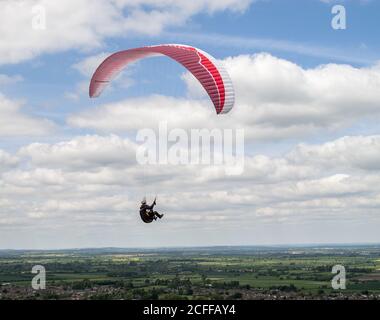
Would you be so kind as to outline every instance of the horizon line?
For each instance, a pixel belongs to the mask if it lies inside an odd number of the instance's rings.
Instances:
[[[14,249],[9,248],[7,249],[0,248],[0,252],[5,251],[64,251],[95,250],[104,250],[108,249],[110,250],[114,249],[119,250],[144,250],[183,249],[193,249],[222,248],[226,247],[231,248],[247,247],[266,248],[293,248],[291,247],[305,248],[327,246],[335,247],[350,246],[356,246],[360,247],[365,246],[380,246],[380,242],[356,242],[354,243],[312,243],[290,244],[267,244],[255,245],[251,244],[243,245],[230,245],[226,244],[222,245],[199,245],[189,246],[185,245],[181,246],[162,246],[158,247],[152,246],[130,247],[113,246],[95,247],[83,247],[61,248],[49,248],[41,249],[43,248],[31,249],[24,248]]]

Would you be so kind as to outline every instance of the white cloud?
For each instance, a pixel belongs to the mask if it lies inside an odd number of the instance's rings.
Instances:
[[[85,78],[86,79],[82,81],[77,83],[75,89],[71,91],[65,92],[65,97],[72,100],[79,100],[80,96],[84,95],[88,96],[88,88],[91,77],[97,68],[111,53],[107,53],[103,52],[101,53],[89,56],[71,66],[81,74]],[[130,75],[133,71],[133,67],[129,66],[128,68],[115,77],[111,85],[109,85],[108,90],[112,90],[112,86],[116,86],[118,90],[119,89],[128,88],[134,84],[134,80]]]
[[[218,171],[218,176],[205,174],[205,170],[212,169],[206,166],[139,166],[135,160],[135,144],[128,140],[115,136],[102,137],[98,136],[85,136],[54,144],[31,144],[20,149],[15,156],[2,152],[0,156],[2,163],[8,164],[8,168],[2,175],[2,183],[12,187],[25,188],[29,192],[45,193],[53,186],[62,191],[57,194],[52,194],[46,199],[76,195],[74,199],[87,199],[90,194],[97,197],[112,188],[112,194],[122,192],[124,186],[129,186],[126,190],[129,196],[137,194],[147,185],[154,184],[158,176],[161,191],[169,206],[176,204],[179,198],[188,203],[192,211],[198,208],[214,210],[220,210],[230,204],[243,206],[239,210],[244,210],[246,204],[253,203],[258,206],[268,203],[288,202],[293,199],[298,201],[359,195],[379,193],[380,189],[376,184],[380,178],[379,172],[372,167],[366,167],[368,161],[365,153],[348,166],[339,161],[338,155],[349,158],[350,150],[354,150],[357,144],[368,145],[368,140],[375,144],[380,144],[380,136],[358,137],[344,137],[346,150],[342,151],[342,139],[319,145],[300,145],[282,157],[278,158],[261,155],[246,158],[247,165],[243,176],[229,177],[222,171]],[[198,193],[209,190],[203,199],[198,198]],[[329,159],[329,170],[325,170],[327,158]],[[373,154],[374,150],[367,148],[367,154]],[[233,182],[234,189],[226,187]],[[9,193],[8,189],[3,189],[1,193]],[[224,202],[221,208],[220,200],[224,198]]]
[[[47,134],[51,132],[55,129],[55,125],[48,120],[30,116],[23,112],[22,111],[23,102],[21,101],[10,100],[0,93],[0,135],[4,137],[5,136],[14,136],[43,135]]]
[[[68,141],[61,142],[53,145],[38,143],[33,143],[25,147],[21,148],[18,154],[21,156],[30,158],[31,163],[36,166],[63,168],[70,168],[70,170],[83,170],[87,168],[108,167],[124,167],[125,165],[135,161],[135,152],[137,145],[128,140],[124,140],[119,137],[113,135],[108,137],[94,136],[84,136]]]
[[[157,128],[159,121],[168,121],[170,127],[189,128],[208,128],[213,127],[228,128],[243,127],[248,137],[255,140],[275,140],[305,136],[327,130],[331,132],[348,127],[361,120],[372,119],[380,116],[380,65],[366,68],[357,68],[346,65],[328,64],[309,69],[305,69],[294,63],[265,54],[245,55],[228,58],[224,62],[232,78],[236,93],[236,105],[230,114],[217,117],[209,99],[198,99],[205,96],[204,91],[194,77],[187,74],[181,77],[187,83],[189,99],[183,99],[160,96],[153,96],[112,103],[72,115],[67,119],[70,125],[81,128],[89,128],[104,131],[119,132],[147,127]]]
[[[305,69],[291,62],[276,58],[268,54],[260,54],[253,56],[241,56],[233,58],[228,58],[225,62],[233,80],[238,98],[237,107],[241,106],[247,114],[236,112],[235,116],[248,125],[260,127],[291,128],[295,126],[308,126],[316,128],[334,128],[338,126],[350,124],[360,118],[379,115],[380,93],[378,89],[380,85],[380,69],[379,64],[369,68],[357,68],[346,65],[329,64],[310,69]]]
[[[184,99],[178,99],[164,96],[154,95],[154,96],[131,99],[102,106],[95,108],[76,114],[71,115],[68,119],[69,125],[76,127],[97,129],[103,131],[117,132],[129,130],[134,130],[149,127],[157,128],[160,121],[167,121],[171,127],[188,128],[192,127],[197,128],[197,124],[203,124],[205,120],[205,116],[212,116],[214,112],[211,108],[200,101],[196,101]],[[192,116],[188,118],[189,110],[191,110]]]
[[[242,11],[246,9],[252,1],[248,0],[234,0],[212,1],[201,0],[191,1],[174,1],[162,0],[156,1],[146,0],[142,1],[128,0],[101,0],[96,2],[88,0],[68,0],[64,1],[54,0],[2,0],[0,4],[0,37],[2,41],[0,45],[0,64],[15,63],[33,58],[42,54],[63,51],[71,49],[89,50],[101,46],[106,37],[125,36],[138,33],[146,35],[156,35],[167,28],[184,24],[191,16],[204,12],[212,13],[223,10]],[[34,21],[38,20],[42,13],[46,18],[46,27],[40,29],[32,27]]]
[[[315,225],[316,221],[341,221],[341,225],[348,221],[357,224],[367,221],[375,224],[380,207],[380,169],[368,164],[368,158],[378,159],[379,153],[380,136],[358,136],[346,137],[322,144],[308,145],[302,144],[292,149],[282,157],[271,157],[263,155],[247,156],[245,172],[242,176],[226,176],[223,170],[208,174],[212,168],[201,166],[139,166],[134,160],[135,144],[127,139],[112,135],[108,136],[83,136],[52,144],[32,144],[24,146],[14,154],[0,152],[0,162],[6,165],[0,175],[0,229],[5,230],[11,226],[14,232],[32,228],[34,233],[42,228],[50,228],[49,238],[54,239],[58,236],[66,243],[67,233],[74,226],[90,236],[89,243],[93,245],[99,235],[96,231],[98,227],[117,232],[117,243],[127,245],[143,230],[138,217],[138,203],[143,195],[153,196],[157,193],[159,197],[159,209],[166,214],[165,222],[158,230],[152,230],[152,238],[160,238],[161,232],[173,234],[174,230],[181,233],[181,238],[176,234],[172,240],[168,239],[163,244],[183,244],[180,239],[185,239],[187,234],[196,228],[202,234],[210,228],[216,228],[214,235],[251,232],[255,226],[276,226],[279,222],[290,228],[292,224]],[[360,157],[354,157],[354,150],[361,145]],[[79,236],[77,245],[84,243]]]
[[[131,98],[83,110],[68,117],[67,124],[78,129],[91,129],[105,134],[79,136],[62,141],[28,144],[15,151],[0,151],[0,247],[36,245],[42,243],[54,246],[133,245],[168,245],[230,243],[253,243],[257,241],[287,241],[280,237],[281,231],[289,235],[310,231],[318,241],[327,237],[326,228],[338,221],[341,228],[348,221],[354,230],[364,224],[367,231],[376,226],[371,239],[379,241],[380,177],[380,136],[348,136],[320,144],[303,143],[280,154],[269,155],[254,149],[255,155],[246,155],[244,175],[228,177],[223,169],[205,166],[141,166],[135,162],[136,142],[122,135],[125,131],[133,135],[138,128],[158,128],[160,121],[167,120],[169,128],[245,128],[249,145],[259,140],[273,141],[297,137],[306,142],[308,134],[338,130],[367,119],[376,120],[380,115],[380,65],[364,68],[333,64],[307,69],[294,63],[265,54],[228,57],[224,62],[234,82],[237,100],[235,109],[229,115],[217,116],[211,103],[197,81],[188,74],[181,75],[188,88],[187,99],[156,95],[140,98]],[[223,10],[242,12],[254,1],[220,0],[205,1],[147,0],[71,0],[60,2],[50,0],[12,1],[0,1],[0,64],[21,62],[45,53],[76,49],[87,52],[102,46],[104,39],[134,34],[155,35],[174,26],[181,26],[199,13],[211,14]],[[27,114],[23,109],[23,103],[0,95],[0,136],[46,135],[44,141],[51,141],[49,135],[55,128],[53,123]],[[164,222],[151,228],[148,237],[145,225],[139,221],[138,206],[142,196],[152,197],[158,193],[159,210],[166,214]],[[72,65],[86,80],[108,53],[100,53]],[[32,5],[41,4],[47,11],[46,30],[31,29]],[[268,47],[313,54],[314,48],[298,47],[291,43],[267,42]],[[66,92],[66,97],[76,99],[88,90],[88,81],[81,81],[73,92]],[[22,81],[22,76],[0,74],[0,84],[5,85]],[[241,46],[247,40],[226,37],[226,43]],[[130,85],[130,74],[125,78],[117,79],[115,90],[122,85]],[[349,242],[371,238],[371,233],[363,232]],[[333,53],[322,50],[314,54],[329,56]],[[337,235],[333,229],[328,239],[336,240]]]
[[[99,65],[106,57],[110,55],[110,53],[107,53],[103,52],[101,53],[87,57],[81,61],[73,65],[73,68],[80,72],[84,77],[90,78],[95,71],[96,69]]]
[[[344,137],[337,140],[316,146],[303,144],[298,146],[293,152],[288,155],[288,159],[295,163],[300,162],[306,164],[312,165],[317,162],[319,166],[325,169],[331,168],[331,162],[343,169],[359,169],[369,171],[376,171],[380,169],[380,136],[358,136],[354,137]]]
[[[12,155],[2,150],[0,150],[0,171],[1,171],[14,167],[18,164],[18,157]]]

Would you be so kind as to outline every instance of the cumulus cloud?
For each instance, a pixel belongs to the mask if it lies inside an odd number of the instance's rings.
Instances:
[[[347,65],[328,64],[309,69],[305,69],[292,62],[276,58],[268,54],[261,54],[253,56],[241,56],[233,58],[228,58],[225,62],[236,87],[238,101],[246,111],[250,111],[252,115],[240,114],[235,115],[248,125],[263,127],[290,128],[300,126],[308,126],[314,128],[331,128],[352,123],[353,120],[367,116],[372,116],[379,113],[380,94],[378,89],[380,85],[380,69],[378,65],[368,68],[357,68]]]
[[[290,160],[296,163],[300,163],[312,165],[317,162],[319,166],[325,169],[331,168],[331,163],[345,169],[359,169],[369,171],[376,171],[380,169],[380,141],[379,136],[358,136],[354,137],[344,137],[334,141],[317,146],[301,144],[286,157]]]
[[[181,217],[181,221],[198,221],[206,219],[230,220],[238,216],[246,221],[262,217],[274,219],[292,219],[302,214],[307,221],[308,212],[306,208],[316,208],[319,212],[314,218],[328,214],[333,218],[344,211],[348,216],[355,217],[354,211],[372,206],[372,211],[380,205],[379,169],[368,165],[368,156],[376,158],[380,156],[380,148],[363,148],[362,157],[350,158],[357,145],[380,145],[380,136],[352,136],[317,145],[298,145],[282,157],[246,156],[247,165],[242,176],[228,176],[221,170],[215,175],[204,174],[212,168],[205,166],[141,166],[134,160],[135,144],[127,139],[116,136],[85,136],[54,144],[31,144],[21,148],[14,156],[0,151],[0,161],[7,165],[0,175],[0,198],[7,202],[7,206],[1,209],[1,216],[5,219],[10,218],[10,208],[20,213],[20,219],[50,219],[63,215],[75,216],[81,212],[80,221],[100,221],[104,217],[120,219],[125,222],[134,217],[139,198],[148,191],[152,193],[155,185],[159,186],[160,199],[165,211]],[[326,159],[329,159],[329,170],[326,170]],[[339,157],[349,164],[339,161]]]
[[[349,222],[351,230],[366,224],[366,230],[379,225],[380,191],[380,135],[347,136],[330,141],[317,143],[283,144],[281,150],[256,149],[258,140],[268,142],[291,138],[306,142],[309,134],[336,131],[368,119],[375,120],[380,116],[380,64],[362,68],[337,64],[329,64],[311,68],[305,68],[292,62],[264,53],[231,57],[224,60],[235,86],[237,99],[235,108],[229,115],[217,116],[210,101],[197,81],[188,72],[181,76],[187,87],[187,97],[178,98],[161,95],[129,98],[83,109],[67,117],[69,137],[65,139],[48,136],[56,128],[52,122],[30,115],[23,110],[23,103],[0,95],[0,133],[2,137],[45,135],[43,142],[28,143],[17,150],[0,150],[0,247],[46,244],[53,246],[156,245],[164,245],[240,243],[271,242],[272,237],[280,241],[292,241],[290,235],[310,231],[316,241],[325,240],[326,228],[330,228],[330,241],[339,241],[332,226],[339,221],[339,227]],[[84,51],[90,56],[72,66],[86,81],[77,83],[75,91],[66,93],[67,98],[76,99],[88,89],[88,78],[107,53],[91,55],[92,48],[101,49],[105,39],[133,34],[156,35],[175,26],[181,26],[199,13],[213,14],[223,10],[242,12],[253,2],[232,0],[192,1],[162,0],[102,0],[94,2],[87,0],[59,2],[50,0],[13,1],[0,1],[0,54],[0,64],[22,62],[42,54],[77,49]],[[170,128],[196,129],[205,128],[244,128],[251,154],[246,153],[244,172],[239,176],[228,176],[223,168],[204,165],[141,165],[136,162],[137,143],[134,138],[137,130],[144,128],[157,129],[164,120]],[[138,204],[144,195],[152,198],[158,194],[159,209],[166,214],[165,223],[153,226],[148,235],[138,216]],[[0,84],[7,85],[22,81],[22,76],[0,74]],[[46,28],[33,28],[34,18],[41,12],[46,12]],[[130,76],[115,80],[116,87],[130,84]],[[370,239],[370,232],[363,232],[350,242]],[[240,46],[247,39],[232,39],[228,42]],[[77,130],[83,135],[72,137],[72,129]],[[379,240],[377,227],[371,239]],[[286,233],[286,238],[276,237],[282,232]],[[85,135],[88,129],[98,134]],[[302,48],[302,52],[315,51],[309,48]],[[295,47],[284,43],[281,48]]]
[[[113,135],[108,137],[94,136],[84,136],[68,141],[61,142],[53,145],[37,143],[33,143],[20,149],[18,153],[21,156],[30,158],[30,162],[35,166],[54,167],[61,168],[65,167],[74,170],[82,170],[87,168],[106,167],[110,166],[115,167],[124,166],[132,161],[135,161],[135,157],[137,145],[129,140],[124,140],[119,137]]]
[[[15,63],[33,58],[41,54],[64,51],[71,49],[89,50],[101,46],[106,37],[121,36],[127,36],[131,34],[156,35],[169,27],[182,25],[192,16],[202,12],[212,13],[223,10],[230,10],[240,12],[245,10],[253,0],[234,0],[212,1],[201,0],[191,1],[173,1],[163,0],[159,1],[143,0],[102,0],[94,2],[89,0],[68,0],[63,2],[56,0],[2,0],[0,4],[0,37],[2,41],[0,45],[0,64]]]
[[[188,128],[194,127],[198,124],[203,124],[206,116],[211,116],[214,112],[211,108],[207,108],[207,104],[197,101],[185,99],[180,99],[158,95],[154,95],[149,97],[136,98],[109,104],[71,115],[67,120],[69,125],[81,128],[90,128],[102,131],[110,131],[119,132],[133,130],[149,127],[153,127],[157,128],[160,121],[167,121],[171,127]],[[187,117],[190,109],[192,113],[192,117]]]
[[[233,81],[237,98],[235,107],[228,116],[215,117],[211,102],[206,98],[204,90],[191,74],[181,76],[188,88],[188,99],[175,98],[160,96],[151,96],[138,99],[130,99],[101,106],[97,108],[71,115],[68,119],[69,124],[76,127],[96,129],[103,131],[119,132],[138,129],[145,126],[157,128],[159,121],[165,120],[172,126],[186,129],[218,127],[223,128],[244,128],[248,137],[257,140],[274,140],[298,137],[316,133],[322,130],[332,131],[348,127],[358,121],[380,116],[380,65],[364,68],[357,68],[347,65],[329,64],[307,69],[289,61],[277,58],[269,54],[258,54],[256,55],[245,55],[228,58],[224,61]],[[187,116],[191,111],[191,117]]]
[[[12,155],[2,150],[0,150],[0,171],[5,170],[9,168],[14,167],[18,164],[18,157]]]
[[[28,115],[22,111],[23,102],[19,101],[11,100],[6,97],[0,93],[0,136],[26,136],[30,135],[34,136],[43,135],[47,134],[51,132],[55,129],[55,125],[51,121],[44,119],[42,119]]]
[[[80,96],[84,95],[88,96],[88,88],[91,77],[97,68],[111,53],[107,53],[103,52],[101,53],[89,56],[74,64],[72,68],[76,70],[83,76],[85,80],[78,82],[74,90],[65,93],[65,97],[72,100],[79,100]],[[133,66],[130,67],[118,74],[111,84],[108,86],[108,90],[112,90],[112,87],[116,87],[119,89],[127,88],[133,85],[134,81],[130,75],[133,71]]]
[[[80,72],[82,75],[88,77],[86,78],[90,78],[96,69],[99,65],[106,57],[110,55],[110,53],[107,53],[103,52],[98,54],[87,57],[81,61],[73,65],[73,68]]]

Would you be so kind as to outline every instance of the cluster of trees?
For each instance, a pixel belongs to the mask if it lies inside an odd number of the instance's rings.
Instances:
[[[290,285],[277,286],[273,286],[269,289],[273,290],[277,290],[283,292],[298,292],[299,290],[294,284],[290,284]]]

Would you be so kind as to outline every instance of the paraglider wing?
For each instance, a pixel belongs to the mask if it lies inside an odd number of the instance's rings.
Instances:
[[[222,65],[214,58],[205,52],[199,49],[190,46],[173,44],[150,46],[122,51],[113,54],[104,60],[95,72],[91,80],[89,91],[90,98],[99,96],[107,85],[128,65],[140,59],[152,56],[163,55],[170,57],[181,64],[190,72],[195,76],[207,92],[215,107],[217,114],[227,113],[233,108],[234,102],[234,89],[230,77]]]

